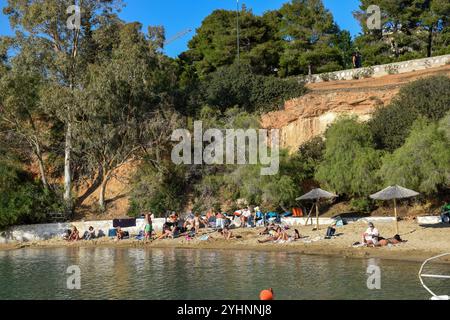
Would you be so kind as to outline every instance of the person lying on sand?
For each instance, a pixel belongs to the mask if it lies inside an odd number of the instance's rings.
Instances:
[[[303,238],[300,234],[298,230],[296,228],[295,231],[294,240],[299,240]]]
[[[269,226],[265,227],[265,229],[258,234],[261,235],[266,235],[270,234],[271,229],[273,231],[277,230],[276,229],[276,225],[274,223],[270,223]]]
[[[224,227],[223,229],[218,229],[218,231],[220,234],[224,236],[225,240],[229,240],[235,238],[233,235],[233,234],[229,229],[228,227]]]
[[[271,229],[267,232],[269,232],[269,236],[267,239],[263,240],[258,240],[259,243],[264,243],[278,241],[286,238],[287,239],[288,239],[287,234],[283,231],[281,227],[278,226],[275,230],[268,228]]]
[[[380,239],[377,245],[377,247],[381,247],[391,245],[395,245],[406,242],[406,241],[401,239],[400,235],[396,235],[392,238],[386,239]]]
[[[161,235],[155,240],[161,240],[167,238],[173,238],[174,232],[174,227],[171,223],[167,223],[167,221],[163,226],[163,231]]]

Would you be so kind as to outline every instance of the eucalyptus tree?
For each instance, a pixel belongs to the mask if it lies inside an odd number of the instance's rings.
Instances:
[[[83,106],[76,104],[74,90],[84,87],[85,75],[88,64],[95,57],[98,48],[94,48],[92,44],[92,32],[101,25],[106,25],[112,20],[117,19],[115,14],[121,5],[121,0],[80,0],[75,2],[71,0],[32,0],[28,1],[18,0],[8,0],[3,12],[9,17],[10,24],[15,33],[14,39],[17,51],[21,51],[27,43],[33,43],[31,54],[39,58],[39,62],[42,66],[47,84],[47,89],[43,98],[45,102],[45,107],[63,123],[65,128],[64,139],[64,199],[68,209],[72,210],[72,176],[73,127],[78,112]],[[79,11],[75,9],[74,4],[78,5]]]
[[[35,157],[39,167],[39,172],[43,187],[47,189],[49,187],[48,183],[43,154],[43,148],[48,135],[47,134],[48,125],[45,113],[40,106],[40,92],[43,86],[43,82],[40,74],[26,68],[20,64],[21,57],[20,55],[14,59],[18,62],[0,78],[0,120],[5,130],[11,133],[10,137],[16,138],[19,143],[24,142]]]
[[[76,99],[82,108],[74,126],[75,150],[85,161],[88,176],[96,175],[99,182],[98,204],[101,210],[105,210],[107,185],[118,169],[133,160],[137,160],[153,151],[155,155],[155,162],[158,162],[158,152],[152,149],[162,146],[163,142],[155,133],[165,133],[165,138],[170,140],[171,132],[166,131],[174,129],[170,111],[171,102],[169,90],[176,78],[171,78],[170,62],[160,52],[162,34],[155,38],[154,28],[149,28],[149,34],[142,33],[142,24],[117,22],[112,37],[116,40],[108,52],[88,67],[84,90],[76,90]],[[93,32],[93,38],[98,45],[104,42],[103,31]]]

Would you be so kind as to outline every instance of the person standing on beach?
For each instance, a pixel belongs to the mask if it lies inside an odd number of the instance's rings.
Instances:
[[[146,223],[144,231],[144,236],[146,241],[150,240],[152,236],[153,230],[151,214],[151,212],[146,214]]]
[[[195,214],[194,222],[194,226],[195,234],[198,234],[200,227],[200,216],[197,212],[197,214]]]

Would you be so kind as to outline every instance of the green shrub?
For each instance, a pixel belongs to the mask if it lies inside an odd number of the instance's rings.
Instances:
[[[12,162],[2,159],[0,162],[0,230],[13,225],[24,224],[29,224],[46,222],[49,213],[53,213],[62,212],[63,206],[54,192],[42,188],[39,183],[35,183],[22,169]]]
[[[376,174],[381,164],[381,152],[374,149],[370,132],[366,124],[359,123],[356,118],[348,117],[344,117],[339,119],[326,130],[325,137],[325,151],[323,160],[319,165],[315,176],[317,180],[326,187],[335,192],[352,196],[363,196],[369,194],[377,189],[379,184],[379,180]]]
[[[230,65],[232,66],[223,67],[209,75],[200,87],[201,97],[200,106],[205,104],[219,108],[222,112],[230,108],[237,106],[249,112],[260,111],[260,112],[269,111],[282,107],[285,101],[294,98],[301,96],[306,92],[304,85],[295,79],[284,80],[271,76],[264,76],[254,74],[249,66],[243,65]]]
[[[373,209],[373,201],[367,198],[355,198],[350,201],[350,203],[351,209],[358,212],[364,213],[368,213],[372,211]]]
[[[438,120],[444,117],[446,113],[450,111],[450,78],[445,76],[435,76],[424,79],[418,80],[402,88],[397,96],[388,107],[379,109],[375,112],[373,117],[369,124],[377,148],[392,151],[402,146],[406,138],[409,134],[411,127],[415,120],[420,116],[433,120]]]

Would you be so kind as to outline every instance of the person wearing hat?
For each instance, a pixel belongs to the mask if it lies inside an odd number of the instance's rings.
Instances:
[[[362,237],[362,242],[367,245],[370,246],[376,246],[378,243],[380,235],[378,230],[371,221],[370,223],[369,221],[368,228]]]

